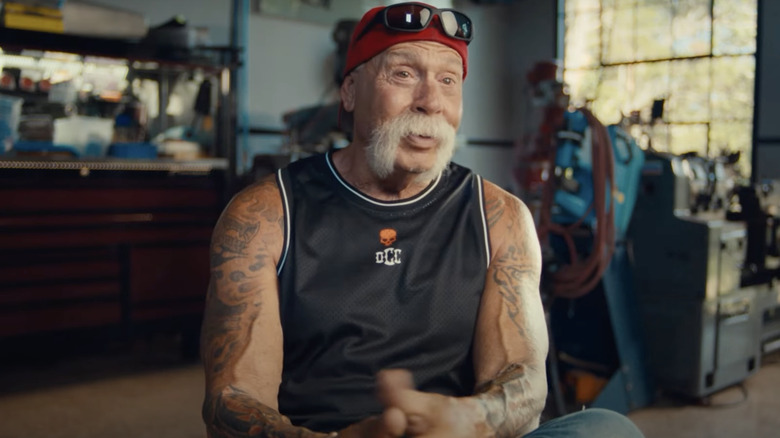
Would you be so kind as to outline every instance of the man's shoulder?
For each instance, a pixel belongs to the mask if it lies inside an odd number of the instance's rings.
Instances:
[[[272,205],[270,206],[280,205],[280,196],[277,182],[275,174],[269,174],[245,187],[235,194],[228,205],[226,210],[230,211],[243,210],[250,208],[257,205]]]
[[[517,196],[507,190],[503,189],[499,186],[470,168],[464,165],[454,162],[450,162],[447,171],[450,175],[468,175],[476,178],[480,178],[482,182],[484,193],[485,202],[493,201],[503,204],[509,204],[516,208],[521,208],[525,205]]]
[[[510,238],[511,233],[507,234],[508,231],[513,230],[515,231],[535,228],[534,220],[529,209],[521,199],[512,193],[500,187],[496,184],[485,179],[483,183],[484,191],[484,200],[486,216],[492,241],[498,242]]]
[[[516,195],[487,179],[482,177],[485,201],[487,202],[491,201],[500,203],[510,205],[516,208],[522,208],[518,206],[525,204]]]

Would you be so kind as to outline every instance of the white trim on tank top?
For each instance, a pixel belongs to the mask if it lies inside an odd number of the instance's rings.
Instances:
[[[289,250],[291,230],[291,224],[289,204],[282,176],[282,171],[280,168],[277,172],[277,181],[282,197],[282,201],[284,209],[285,224],[284,235],[284,247],[280,261],[277,267],[277,275],[280,274],[284,266]]]
[[[475,175],[477,179],[478,193],[480,208],[481,217],[482,221],[486,255],[487,265],[488,269],[490,267],[491,259],[491,253],[489,237],[489,232],[486,219],[485,208],[485,203],[483,191],[483,178],[479,175]]]
[[[440,172],[436,180],[426,191],[410,200],[404,201],[394,201],[384,202],[373,199],[363,194],[352,187],[341,178],[332,163],[331,158],[331,154],[327,153],[325,156],[326,162],[332,173],[339,183],[355,195],[362,199],[375,205],[386,207],[407,206],[420,201],[432,192],[438,185],[443,174]]]

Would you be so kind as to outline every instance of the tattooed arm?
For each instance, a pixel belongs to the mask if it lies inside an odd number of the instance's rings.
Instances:
[[[484,425],[490,431],[486,436],[507,437],[521,436],[538,427],[540,414],[544,407],[547,393],[545,362],[548,349],[548,336],[539,289],[541,270],[541,252],[532,217],[526,206],[519,200],[489,182],[485,182],[485,199],[493,254],[489,269],[477,324],[474,349],[475,371],[477,383],[474,400],[484,416]]]
[[[536,428],[546,399],[547,389],[545,362],[548,346],[547,332],[539,290],[541,256],[538,240],[530,214],[522,202],[491,183],[485,182],[485,195],[492,249],[492,257],[480,306],[474,341],[474,365],[477,384],[474,395],[458,398],[416,391],[413,386],[410,374],[403,370],[390,370],[382,372],[378,379],[378,392],[384,407],[397,407],[407,416],[407,436],[462,438],[520,437]]]
[[[211,278],[207,298],[202,333],[201,353],[206,375],[206,394],[203,407],[203,417],[210,437],[305,437],[328,436],[292,426],[277,410],[277,399],[282,367],[282,333],[278,305],[278,293],[276,267],[283,245],[283,211],[276,183],[271,176],[237,194],[222,214],[213,233],[211,247]]]

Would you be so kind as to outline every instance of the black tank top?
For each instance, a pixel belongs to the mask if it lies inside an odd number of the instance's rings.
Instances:
[[[283,376],[278,398],[280,412],[290,418],[293,424],[324,432],[337,430],[382,410],[374,395],[376,373],[381,369],[400,368],[411,370],[419,390],[456,396],[471,395],[475,383],[472,360],[472,341],[490,253],[485,219],[481,177],[454,163],[425,190],[413,198],[391,202],[380,201],[364,195],[344,181],[334,168],[330,155],[319,155],[296,162],[276,174],[286,213],[285,248],[279,263],[280,312],[284,338]]]

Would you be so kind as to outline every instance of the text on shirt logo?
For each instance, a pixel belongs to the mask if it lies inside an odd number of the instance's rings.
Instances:
[[[401,249],[388,248],[383,251],[376,252],[376,263],[385,265],[390,266],[396,265],[401,263]]]

